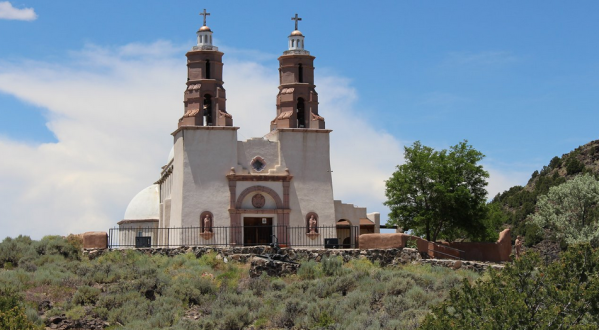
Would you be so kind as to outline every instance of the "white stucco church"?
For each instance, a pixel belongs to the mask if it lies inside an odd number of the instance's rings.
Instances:
[[[276,112],[266,135],[238,142],[237,127],[233,126],[234,108],[230,113],[226,108],[226,94],[223,84],[223,54],[212,42],[213,31],[206,25],[206,16],[210,14],[203,10],[204,24],[197,32],[197,44],[186,54],[188,74],[184,96],[184,111],[173,134],[174,145],[157,181],[137,194],[128,205],[123,221],[118,222],[118,245],[133,245],[136,237],[143,237],[147,245],[157,246],[174,245],[250,245],[270,243],[274,234],[280,243],[285,245],[323,247],[327,238],[337,238],[340,246],[354,246],[358,234],[379,232],[379,213],[367,213],[366,208],[343,203],[334,199],[331,173],[329,136],[332,131],[325,128],[325,120],[319,111],[318,95],[314,83],[314,58],[304,47],[304,36],[297,28],[298,18],[295,14],[295,29],[288,38],[288,48],[279,58],[280,85],[276,101]]]

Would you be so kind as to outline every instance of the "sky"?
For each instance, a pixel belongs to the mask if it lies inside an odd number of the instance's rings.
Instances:
[[[319,110],[331,132],[331,163],[335,198],[380,212],[384,224],[389,210],[385,207],[384,182],[403,161],[403,148],[417,141],[440,150],[464,140],[486,155],[482,163],[489,174],[488,198],[515,185],[525,185],[532,172],[548,164],[551,159],[598,138],[599,105],[599,1],[525,1],[313,1],[291,2],[269,1],[160,1],[0,0],[0,237],[26,235],[40,239],[43,235],[106,231],[120,221],[132,196],[157,180],[173,142],[172,135],[183,112],[182,104],[186,78],[185,54],[197,42],[195,33],[202,24],[200,13],[206,7],[215,45],[224,53],[224,77],[228,107],[241,140],[265,135],[275,114],[278,79],[278,58],[287,47],[287,37],[295,26],[291,18],[298,12],[306,49],[315,57],[315,81],[320,100]]]

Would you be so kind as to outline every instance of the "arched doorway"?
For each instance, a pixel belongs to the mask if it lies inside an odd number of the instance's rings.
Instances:
[[[352,225],[350,221],[346,219],[341,219],[337,221],[336,227],[337,237],[339,241],[339,247],[345,249],[352,248]]]

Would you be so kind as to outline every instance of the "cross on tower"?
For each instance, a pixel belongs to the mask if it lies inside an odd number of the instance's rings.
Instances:
[[[301,21],[302,19],[303,18],[299,18],[297,13],[296,12],[295,17],[293,17],[290,19],[295,21],[295,30],[298,30],[298,21]]]
[[[199,15],[203,16],[203,26],[206,26],[206,17],[210,15],[210,13],[207,13],[205,8]],[[297,17],[297,14],[296,15]]]

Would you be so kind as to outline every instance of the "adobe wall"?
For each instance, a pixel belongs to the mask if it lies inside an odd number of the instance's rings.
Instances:
[[[511,243],[511,238],[510,229],[506,229],[499,234],[499,238],[497,242],[493,243],[463,242],[452,242],[448,243],[450,247],[456,248],[464,251],[463,259],[470,260],[475,260],[496,262],[509,261],[512,248]]]
[[[512,248],[510,230],[506,229],[499,234],[498,242],[492,243],[466,242],[433,243],[421,238],[405,234],[398,233],[394,234],[370,234],[360,235],[360,249],[400,248],[405,247],[408,240],[416,240],[417,249],[421,255],[436,259],[460,259],[480,261],[501,262],[509,261]]]
[[[360,249],[385,249],[404,248],[409,239],[413,236],[401,233],[396,233],[378,234],[366,234],[360,235],[359,240],[359,245]]]

